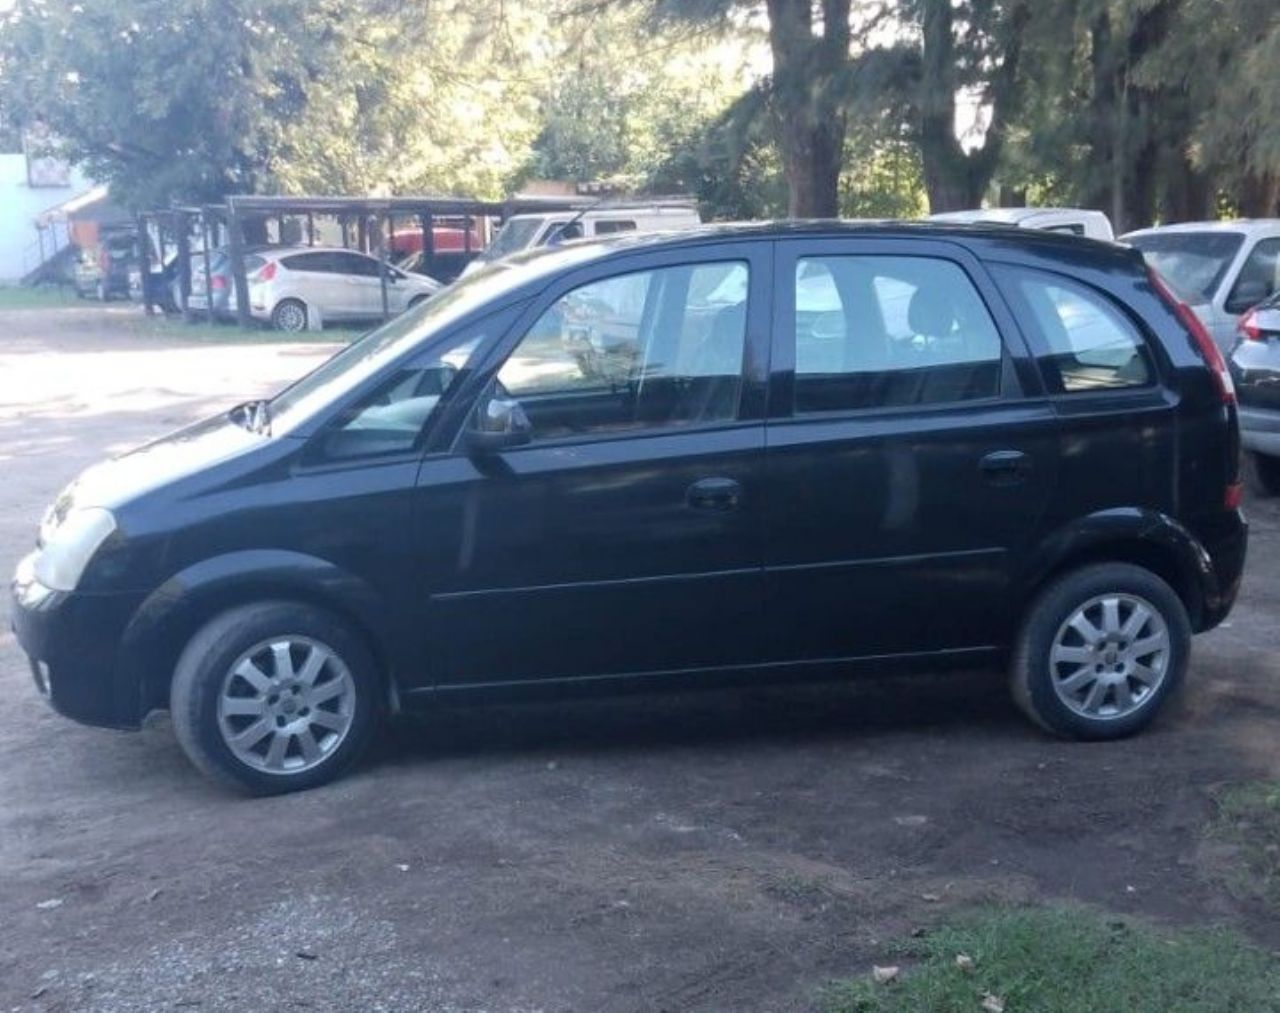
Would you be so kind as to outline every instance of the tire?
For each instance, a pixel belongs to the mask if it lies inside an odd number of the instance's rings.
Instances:
[[[1152,572],[1124,562],[1088,565],[1057,578],[1038,595],[1028,611],[1014,649],[1010,674],[1012,694],[1024,713],[1047,731],[1067,738],[1098,740],[1123,738],[1146,727],[1182,682],[1189,658],[1191,633],[1186,607],[1170,586]],[[1151,619],[1143,620],[1138,607],[1148,610]],[[1163,651],[1156,651],[1163,631]],[[1094,632],[1106,639],[1091,639]],[[1089,638],[1079,630],[1092,631]]]
[[[297,299],[286,299],[278,303],[272,312],[271,318],[272,326],[277,330],[292,333],[298,333],[306,330],[308,326],[308,312],[305,303]]]
[[[1276,457],[1255,452],[1251,454],[1254,474],[1258,487],[1264,496],[1272,497],[1280,495],[1280,457]]]
[[[175,734],[185,753],[198,768],[224,785],[254,795],[273,795],[316,787],[341,775],[358,759],[381,717],[381,682],[372,656],[359,635],[337,617],[308,605],[282,601],[267,601],[235,608],[216,616],[193,636],[179,658],[171,688],[171,714]]]

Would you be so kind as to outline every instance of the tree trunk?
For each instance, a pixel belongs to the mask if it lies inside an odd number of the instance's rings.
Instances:
[[[991,118],[982,149],[966,152],[956,134],[957,65],[960,61],[954,33],[954,11],[951,0],[924,0],[922,7],[921,69],[917,101],[918,135],[925,182],[931,213],[981,207],[1002,154],[1008,121],[1018,103],[1019,34],[1028,14],[1026,6],[1011,3],[1003,59],[992,74],[986,93],[991,109]]]
[[[1244,178],[1240,187],[1239,202],[1240,216],[1248,218],[1262,218],[1275,216],[1280,199],[1280,176],[1274,173],[1256,174],[1251,173]]]
[[[838,184],[847,126],[836,80],[848,61],[850,36],[849,19],[850,0],[822,0],[822,34],[816,34],[811,0],[767,0],[770,40],[774,66],[772,92],[789,192],[789,214],[793,217],[838,217]]]

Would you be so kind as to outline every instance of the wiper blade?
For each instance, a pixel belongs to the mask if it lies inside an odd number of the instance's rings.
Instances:
[[[267,399],[243,402],[231,409],[228,415],[232,421],[252,431],[269,435],[270,420],[269,413],[269,403]]]

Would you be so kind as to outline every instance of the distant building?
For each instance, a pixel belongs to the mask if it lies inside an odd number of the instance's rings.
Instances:
[[[59,213],[63,205],[98,191],[101,197],[106,193],[76,169],[44,157],[30,158],[24,153],[0,153],[0,283],[16,283],[29,276],[69,244],[71,237],[65,215]]]

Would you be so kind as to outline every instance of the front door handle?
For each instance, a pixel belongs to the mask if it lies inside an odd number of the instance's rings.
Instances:
[[[690,508],[721,511],[729,511],[737,508],[740,503],[742,490],[739,481],[724,477],[708,477],[694,483],[687,489],[686,502]]]
[[[1015,450],[1002,450],[989,453],[982,457],[979,466],[983,474],[992,484],[1003,485],[1017,484],[1025,480],[1032,470],[1032,460],[1026,453]]]

